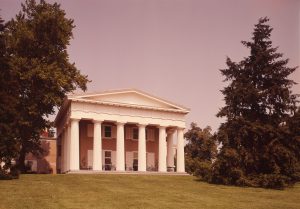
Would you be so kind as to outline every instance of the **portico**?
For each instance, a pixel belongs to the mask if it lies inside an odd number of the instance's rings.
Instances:
[[[57,128],[58,144],[58,167],[61,173],[66,173],[72,171],[86,170],[103,171],[110,170],[121,171],[135,171],[144,172],[151,171],[165,172],[170,171],[185,172],[184,163],[184,144],[183,131],[185,127],[185,116],[189,111],[188,109],[137,90],[131,89],[127,90],[112,91],[92,94],[69,95],[66,99],[56,118],[55,123]],[[174,151],[174,146],[176,146],[176,157]],[[176,167],[174,164],[174,159],[176,159]]]

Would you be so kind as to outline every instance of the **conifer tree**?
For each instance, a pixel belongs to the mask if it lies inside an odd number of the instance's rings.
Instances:
[[[292,94],[291,87],[296,83],[288,78],[296,69],[288,67],[288,59],[283,59],[283,54],[277,52],[277,47],[272,47],[271,35],[272,29],[267,23],[269,18],[261,18],[255,26],[252,39],[251,41],[242,41],[242,44],[250,50],[250,55],[238,63],[234,62],[229,58],[227,58],[227,68],[220,71],[229,85],[221,91],[225,98],[225,106],[221,108],[217,116],[228,119],[219,127],[217,138],[222,145],[222,147],[215,163],[212,176],[212,182],[216,183],[246,186],[254,186],[274,188],[282,188],[299,180],[299,172],[297,169],[297,158],[295,152],[290,148],[297,146],[296,142],[291,140],[287,134],[285,125],[290,116],[294,114],[296,108],[297,96]]]

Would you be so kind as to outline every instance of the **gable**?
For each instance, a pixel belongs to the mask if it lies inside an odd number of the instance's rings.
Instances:
[[[164,109],[175,110],[184,111],[188,111],[187,109],[180,106],[153,96],[146,94],[146,93],[135,90],[120,90],[122,91],[102,92],[104,93],[87,94],[77,95],[71,96],[70,99],[83,100],[86,102],[90,101],[93,102],[97,102],[109,104],[130,105],[135,106],[155,108]]]
[[[134,92],[129,92],[127,93],[123,93],[106,95],[90,97],[86,98],[87,99],[99,101],[104,102],[120,103],[127,104],[136,105],[153,107],[164,108],[175,108],[173,107],[165,104],[161,102],[157,101],[154,100],[138,94]]]

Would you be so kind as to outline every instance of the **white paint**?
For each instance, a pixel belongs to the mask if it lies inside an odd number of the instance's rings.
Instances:
[[[167,138],[167,166],[170,167],[174,167],[174,161],[173,146],[173,140],[174,132],[170,132],[172,133],[168,133]]]
[[[68,96],[58,114],[55,121],[58,135],[62,134],[63,146],[62,150],[64,154],[62,156],[61,164],[63,171],[67,172],[71,170],[79,170],[79,120],[84,119],[88,119],[94,121],[106,121],[117,125],[112,125],[112,138],[116,138],[116,151],[112,151],[112,170],[125,171],[124,124],[128,123],[135,124],[149,124],[153,126],[159,127],[159,149],[158,170],[165,173],[167,166],[172,166],[174,152],[172,148],[173,140],[168,135],[168,144],[166,141],[166,128],[176,128],[182,131],[177,133],[178,138],[177,149],[178,149],[177,156],[178,172],[184,172],[184,147],[183,130],[185,127],[185,116],[189,111],[188,109],[180,106],[135,90],[127,90],[98,94],[87,94]],[[95,123],[94,126],[88,126],[87,134],[88,138],[94,136],[93,149],[93,157],[92,166],[94,170],[102,170],[104,165],[104,160],[101,137],[105,140],[103,129],[100,125]],[[145,171],[150,167],[155,167],[155,154],[146,154],[145,127],[140,127],[139,132],[138,155],[139,171]],[[152,141],[155,135],[154,128],[147,130],[147,140]],[[126,169],[132,167],[132,160],[128,159],[126,154]],[[126,131],[126,138],[133,138],[131,132]]]
[[[93,156],[93,170],[98,171],[102,170],[102,140],[101,121],[94,121],[94,131],[93,136],[94,134],[93,145],[93,151],[94,149]]]
[[[66,170],[66,130],[64,130],[60,136],[61,151],[60,162],[61,160],[60,166],[61,172],[65,172]]]
[[[160,126],[159,129],[159,154],[158,171],[161,172],[166,172],[166,127],[162,126]]]
[[[146,171],[146,128],[145,130],[146,125],[142,124],[139,124],[139,129],[138,150],[138,171]]]
[[[70,122],[68,125],[67,123],[66,132],[66,142],[67,140],[66,147],[67,152],[66,157],[66,172],[70,170],[70,163],[71,159],[70,161],[71,157],[70,152],[71,146],[70,148],[71,142],[71,127]]]
[[[177,172],[185,172],[185,168],[184,155],[184,144],[183,129],[179,129],[181,128],[177,129]]]
[[[124,123],[117,123],[117,137],[116,154],[116,170],[119,171],[123,171],[125,170],[124,151]]]
[[[79,170],[79,120],[77,119],[72,119],[71,122],[71,129],[70,146],[70,169],[71,171],[75,171]]]

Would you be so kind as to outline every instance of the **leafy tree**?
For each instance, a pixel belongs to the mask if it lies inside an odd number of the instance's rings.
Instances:
[[[297,99],[297,96],[292,94],[290,89],[295,83],[287,77],[294,72],[296,68],[287,67],[288,59],[282,59],[283,54],[276,52],[277,48],[272,47],[272,42],[270,39],[272,29],[267,23],[269,18],[261,18],[255,26],[252,39],[251,41],[242,41],[243,45],[250,49],[250,56],[245,58],[238,63],[234,62],[227,58],[227,64],[228,68],[221,70],[222,75],[226,77],[225,80],[230,84],[221,91],[225,97],[225,105],[216,116],[221,117],[226,117],[227,121],[220,126],[217,136],[218,141],[223,145],[215,163],[212,175],[212,182],[216,183],[237,185],[244,186],[254,186],[274,188],[282,188],[293,183],[299,179],[299,171],[297,167],[297,158],[295,152],[291,147],[297,147],[297,142],[289,137],[285,125],[291,115],[295,112]]]
[[[185,148],[185,154],[186,152],[185,159],[186,171],[189,173],[197,176],[204,180],[209,180],[211,176],[211,168],[214,157],[215,158],[217,151],[216,141],[215,140],[211,133],[211,129],[209,126],[203,129],[199,128],[196,123],[191,123],[190,129],[186,132],[184,136],[187,141]]]
[[[15,139],[16,133],[15,131],[16,123],[15,119],[18,113],[15,110],[17,100],[15,96],[16,94],[16,84],[12,77],[13,77],[9,69],[8,62],[8,55],[6,52],[6,42],[5,40],[6,26],[2,18],[0,16],[0,164],[0,178],[9,178],[7,170],[11,168],[12,164],[12,160],[17,157],[18,151],[17,141]]]
[[[51,122],[46,118],[55,112],[55,108],[61,105],[66,93],[74,91],[78,87],[86,91],[87,76],[82,75],[76,67],[74,63],[70,63],[67,48],[72,37],[72,31],[75,26],[72,19],[68,19],[64,10],[61,9],[59,4],[55,3],[53,4],[47,3],[43,0],[38,3],[34,0],[28,0],[22,5],[22,9],[17,16],[7,23],[7,53],[10,55],[9,60],[9,69],[13,75],[18,87],[16,96],[18,101],[16,107],[18,112],[17,125],[18,133],[17,138],[20,144],[20,151],[18,161],[19,168],[24,172],[25,166],[24,162],[26,153],[39,153],[43,151],[40,148],[40,134],[43,129],[51,127]]]

